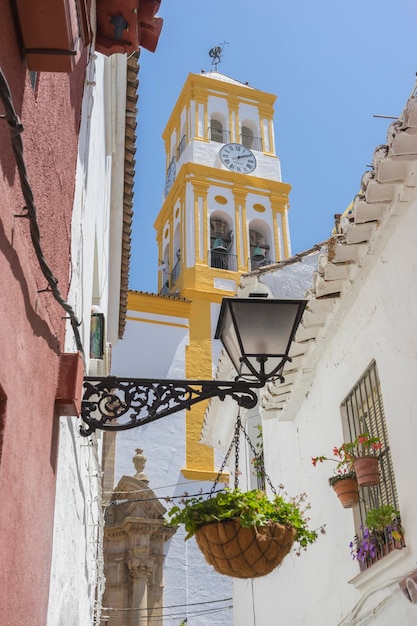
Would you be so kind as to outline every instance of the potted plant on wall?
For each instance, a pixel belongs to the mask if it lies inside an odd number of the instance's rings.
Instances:
[[[334,457],[319,456],[312,458],[313,467],[324,461],[331,461],[336,463],[335,471],[333,475],[329,477],[328,482],[335,492],[344,509],[345,508],[351,508],[357,505],[359,500],[359,495],[358,482],[352,466],[351,456],[347,456],[342,445],[340,448],[334,447],[333,450]]]
[[[354,482],[338,485],[342,481],[356,481],[356,492],[358,492],[357,486],[370,486],[379,484],[380,479],[379,472],[379,459],[375,454],[381,449],[382,445],[379,438],[372,437],[367,433],[362,433],[356,437],[353,442],[345,442],[339,447],[334,446],[333,451],[334,457],[321,456],[313,457],[312,462],[315,467],[318,462],[331,461],[336,463],[335,475],[329,478],[329,483],[335,490],[345,492],[349,489],[353,495],[355,485]],[[345,508],[350,508],[358,503],[358,497],[351,496],[352,503],[346,505],[342,503]]]
[[[404,547],[404,536],[399,513],[392,505],[381,505],[381,506],[370,510],[367,514],[365,524],[360,527],[362,532],[362,539],[356,535],[354,539],[349,545],[351,552],[352,558],[357,560],[362,564],[369,566],[393,550]]]
[[[379,459],[375,454],[383,447],[378,437],[370,437],[369,433],[364,433],[357,436],[353,442],[344,443],[341,447],[346,457],[351,458],[353,467],[358,481],[358,486],[373,486],[378,485],[380,481],[379,470]]]
[[[309,506],[305,504],[305,494],[294,499],[285,500],[283,495],[275,493],[271,501],[261,489],[243,492],[236,488],[217,492],[206,500],[201,496],[184,499],[182,508],[174,506],[169,513],[169,524],[173,526],[184,525],[187,534],[185,539],[195,536],[198,545],[208,563],[219,573],[238,578],[251,578],[266,575],[275,569],[289,552],[295,541],[298,545],[298,552],[316,541],[318,535],[317,531],[309,529],[305,513]]]

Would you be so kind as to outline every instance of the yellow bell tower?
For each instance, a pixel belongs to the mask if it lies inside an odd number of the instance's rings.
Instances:
[[[159,288],[160,295],[177,295],[190,301],[189,336],[185,369],[187,379],[212,379],[212,340],[217,309],[223,297],[235,296],[241,274],[284,259],[291,255],[287,215],[290,186],[281,181],[280,161],[275,152],[273,119],[275,96],[261,91],[214,71],[200,74],[189,74],[163,134],[166,154],[166,169],[165,198],[155,224],[160,259]],[[198,443],[206,407],[198,405],[186,413],[186,467],[183,472],[187,478],[205,478],[213,471],[213,451]]]

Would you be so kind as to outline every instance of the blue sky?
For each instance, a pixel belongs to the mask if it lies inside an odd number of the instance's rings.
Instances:
[[[162,204],[165,175],[165,156],[161,135],[188,73],[213,70],[208,52],[214,46],[227,42],[217,71],[278,96],[275,107],[275,129],[276,151],[281,160],[283,181],[291,185],[289,220],[293,254],[298,253],[328,238],[333,225],[335,213],[342,213],[358,191],[362,174],[370,163],[376,146],[385,143],[389,119],[374,118],[375,114],[396,116],[400,114],[414,86],[417,68],[417,5],[414,0],[352,0],[345,2],[325,0],[163,0],[158,15],[165,19],[157,50],[154,54],[142,49],[140,60],[134,221],[129,289],[156,292],[158,258],[153,224]]]

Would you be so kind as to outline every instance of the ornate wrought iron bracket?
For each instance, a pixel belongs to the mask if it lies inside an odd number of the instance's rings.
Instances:
[[[158,380],[110,377],[85,377],[84,382],[84,393],[81,412],[81,417],[84,423],[80,430],[83,436],[88,436],[98,429],[113,431],[127,430],[149,423],[184,409],[188,409],[195,404],[214,397],[224,400],[228,396],[234,399],[240,407],[249,409],[255,407],[258,399],[255,389],[263,386],[264,382],[231,381],[171,380]]]

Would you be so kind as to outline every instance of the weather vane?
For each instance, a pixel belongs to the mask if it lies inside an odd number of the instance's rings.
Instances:
[[[217,71],[217,67],[218,65],[221,61],[221,57],[223,50],[224,46],[229,43],[225,41],[223,43],[210,49],[209,54],[209,55],[212,59],[212,63],[210,64],[214,65],[215,71]]]

